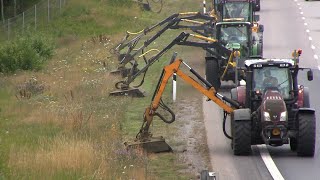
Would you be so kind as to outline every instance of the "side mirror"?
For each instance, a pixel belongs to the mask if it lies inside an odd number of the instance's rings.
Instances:
[[[259,32],[264,32],[264,25],[260,25],[259,23]]]
[[[307,75],[308,81],[312,81],[313,79],[313,71],[311,70],[310,69],[307,73]]]
[[[259,20],[260,22],[260,15],[254,15],[254,21],[258,22]]]

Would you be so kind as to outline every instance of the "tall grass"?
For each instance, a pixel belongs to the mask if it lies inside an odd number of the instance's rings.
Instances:
[[[129,152],[124,149],[123,140],[137,132],[141,124],[141,116],[145,105],[149,103],[150,97],[139,100],[128,98],[109,97],[108,93],[114,89],[114,83],[120,79],[108,75],[108,72],[116,67],[117,61],[108,51],[126,30],[138,30],[157,21],[156,19],[164,18],[168,14],[158,15],[147,12],[143,14],[137,5],[125,0],[118,1],[114,0],[70,0],[67,8],[62,14],[62,18],[55,20],[48,28],[44,27],[40,30],[57,38],[58,47],[50,61],[42,60],[41,71],[33,71],[19,72],[11,76],[1,76],[0,83],[0,127],[5,130],[0,131],[0,178],[17,179],[174,179],[178,173],[178,179],[187,178],[178,172],[181,167],[175,164],[177,159],[174,154],[167,154],[158,156],[148,157],[140,153]],[[165,62],[152,67],[148,82],[145,87],[150,93],[154,87],[153,83]],[[181,2],[176,8],[173,0],[165,12],[171,14],[177,9],[186,7],[186,3]],[[161,128],[157,131],[175,132],[174,127],[170,128],[165,125],[154,125]],[[31,79],[36,79],[35,88],[27,88],[27,84]],[[34,91],[40,84],[44,89],[40,91]],[[29,96],[20,95],[21,88]],[[165,40],[169,42],[173,35],[170,34]],[[162,164],[170,164],[171,168],[168,168]],[[36,51],[44,56],[45,52]],[[163,57],[168,59],[170,55]]]
[[[0,159],[1,174],[10,179],[77,179],[81,178],[88,179],[128,179],[132,178],[145,179],[145,157],[139,154],[127,152],[124,147],[120,129],[121,127],[119,120],[123,119],[124,108],[130,99],[108,97],[108,92],[113,88],[114,78],[107,75],[107,72],[113,62],[102,58],[109,56],[109,51],[105,51],[107,44],[101,43],[96,44],[89,39],[70,52],[69,48],[60,49],[58,53],[43,71],[30,73],[31,72],[20,73],[7,79],[6,85],[11,93],[7,94],[3,90],[2,96],[11,98],[6,101],[0,101],[2,109],[0,117],[1,127],[5,128],[7,133],[0,133],[0,138],[3,139],[0,151],[2,155]],[[31,93],[31,98],[19,98],[15,95],[21,86],[28,82],[30,76],[45,88],[39,93]]]

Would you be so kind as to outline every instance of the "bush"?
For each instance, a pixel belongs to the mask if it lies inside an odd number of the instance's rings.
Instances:
[[[27,35],[18,37],[14,40],[0,45],[0,72],[5,73],[13,73],[18,70],[37,70],[41,69],[45,61],[51,58],[53,54],[54,46],[53,40],[41,34],[35,35]]]

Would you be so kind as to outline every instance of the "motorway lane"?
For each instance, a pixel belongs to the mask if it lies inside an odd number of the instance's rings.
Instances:
[[[209,150],[210,155],[210,159],[212,166],[213,170],[218,174],[218,178],[222,180],[268,180],[272,179],[272,178],[259,155],[257,148],[253,147],[253,152],[251,156],[234,156],[231,147],[231,140],[225,137],[222,130],[222,120],[223,114],[221,108],[213,102],[204,100],[203,101],[204,120],[207,133],[207,142]],[[227,126],[226,130],[230,130],[230,126],[228,126]],[[228,118],[227,122],[230,122]],[[228,125],[231,123],[226,123]]]
[[[264,53],[265,57],[288,57],[294,48],[300,48],[304,51],[299,62],[302,67],[310,67],[314,69],[314,81],[308,83],[306,76],[306,72],[299,73],[299,83],[309,87],[310,91],[311,106],[316,109],[316,114],[319,120],[320,118],[320,97],[319,90],[320,74],[318,68],[320,63],[318,58],[320,50],[320,16],[319,12],[320,8],[320,2],[313,1],[306,2],[302,0],[261,0],[261,23],[265,24],[264,41]],[[307,158],[297,157],[295,153],[291,152],[288,145],[278,148],[268,147],[269,152],[281,173],[285,179],[319,179],[320,175],[320,158],[319,141],[320,123],[317,123],[317,140],[316,153],[314,158]]]
[[[269,0],[261,0],[261,24],[265,24],[264,41],[264,56],[277,58],[281,57],[286,58],[290,58],[292,50],[299,48],[303,49],[303,53],[301,57],[300,66],[318,69],[320,63],[316,57],[320,55],[320,29],[320,19],[316,12],[320,9],[320,2],[305,2],[301,0]],[[208,143],[213,170],[216,171],[221,179],[272,179],[260,156],[256,146],[252,146],[253,150],[253,155],[248,157],[243,157],[233,156],[230,146],[230,140],[224,137],[221,126],[222,119],[216,117],[222,117],[222,111],[218,106],[211,102],[206,102],[204,99],[203,107],[206,127]],[[317,141],[316,154],[314,158],[305,158],[297,157],[295,153],[290,151],[289,146],[273,148],[268,146],[269,151],[278,168],[285,179],[319,179],[320,175],[319,142],[320,123],[317,123]],[[315,108],[317,117],[320,119],[320,101],[320,95],[316,93],[319,88],[320,76],[320,71],[314,71],[314,81],[309,83],[306,79],[306,71],[299,74],[299,82],[310,88],[311,100],[311,106]]]
[[[305,23],[304,23],[306,30],[309,30],[308,35],[311,38],[308,38],[310,42],[311,46],[314,50],[314,55],[316,55],[318,64],[320,64],[320,12],[319,14],[320,8],[320,1],[310,1],[308,2],[300,0],[296,2],[297,6],[300,11],[300,14],[302,11],[302,18],[304,18]]]

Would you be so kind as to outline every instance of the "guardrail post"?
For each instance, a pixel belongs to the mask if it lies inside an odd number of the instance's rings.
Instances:
[[[173,75],[173,87],[172,85],[173,91],[172,90],[173,96],[173,102],[176,102],[177,90],[177,84],[176,79],[177,81],[176,76],[177,76],[175,72]]]

